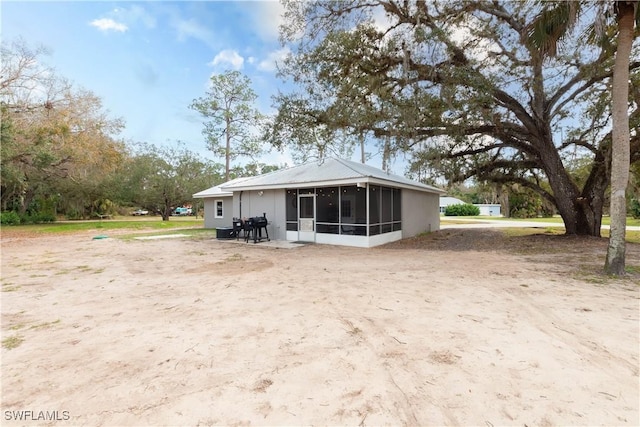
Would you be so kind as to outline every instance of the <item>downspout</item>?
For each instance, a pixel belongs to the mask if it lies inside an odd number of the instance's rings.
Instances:
[[[239,198],[239,219],[242,220],[242,197],[243,191],[240,191]]]

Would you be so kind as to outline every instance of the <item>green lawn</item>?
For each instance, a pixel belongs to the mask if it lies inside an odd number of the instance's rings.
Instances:
[[[499,220],[514,221],[533,222],[554,223],[563,224],[562,218],[558,216],[539,218],[526,218],[522,219],[518,218],[496,217],[490,216],[457,217],[451,217],[441,216],[441,220],[443,220],[452,223],[464,223],[464,219],[485,220]],[[635,219],[631,217],[627,217],[627,226],[640,226],[640,219]],[[602,221],[602,225],[610,225],[610,217],[606,216],[603,216]]]
[[[161,217],[117,217],[113,219],[105,220],[69,221],[63,221],[47,224],[8,226],[3,226],[1,230],[9,232],[13,230],[30,233],[43,234],[50,233],[57,234],[96,230],[103,231],[129,229],[133,231],[140,230],[159,230],[157,231],[187,228],[195,228],[202,227],[204,223],[203,218],[187,217],[171,217],[169,221],[162,221]]]
[[[209,237],[215,235],[215,230],[203,228],[204,222],[203,218],[187,217],[171,217],[169,221],[162,221],[160,217],[153,216],[151,217],[118,217],[108,220],[74,221],[64,221],[48,224],[9,226],[3,226],[1,231],[8,234],[12,231],[39,234],[60,234],[84,231],[94,231],[101,234],[108,234],[108,230],[130,230],[132,233],[119,236],[126,239],[136,237],[142,230],[147,235],[152,235],[181,233],[193,236]],[[563,225],[560,217],[527,219],[514,219],[508,218],[475,216],[477,217],[440,217],[445,222],[451,224],[461,224],[468,223],[467,219],[481,220],[486,219],[496,220],[529,221],[557,223],[559,227]],[[626,231],[627,242],[640,243],[640,231]],[[640,220],[628,217],[627,226],[640,226]],[[608,238],[609,230],[602,230],[602,237]],[[603,224],[609,224],[609,217],[603,217]],[[509,233],[517,233],[512,229]],[[529,232],[524,229],[523,233]]]

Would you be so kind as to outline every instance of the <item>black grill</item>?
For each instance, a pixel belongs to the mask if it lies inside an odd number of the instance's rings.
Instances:
[[[255,244],[260,241],[265,240],[270,241],[267,228],[268,222],[266,217],[266,213],[263,213],[263,216],[251,217],[244,221],[243,226],[245,241],[253,240]]]
[[[266,227],[268,223],[266,217],[254,217],[249,219],[250,224],[254,227]]]

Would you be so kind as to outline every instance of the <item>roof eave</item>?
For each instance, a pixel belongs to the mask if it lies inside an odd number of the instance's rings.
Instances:
[[[393,187],[410,189],[418,191],[434,193],[435,194],[443,194],[446,192],[431,186],[424,187],[417,185],[413,185],[396,181],[392,179],[387,180],[383,179],[366,176],[335,180],[290,183],[286,183],[263,185],[246,186],[238,185],[222,187],[225,191],[260,191],[293,188],[301,188],[324,187],[347,185],[357,185],[358,183],[377,184]]]
[[[206,193],[202,192],[200,193],[196,193],[191,196],[194,198],[207,198],[226,197],[232,197],[234,193],[230,192],[210,193]]]

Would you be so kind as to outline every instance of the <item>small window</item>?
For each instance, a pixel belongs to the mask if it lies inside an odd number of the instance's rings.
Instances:
[[[215,203],[215,218],[222,218],[224,217],[223,210],[223,201],[221,200],[216,200]]]

